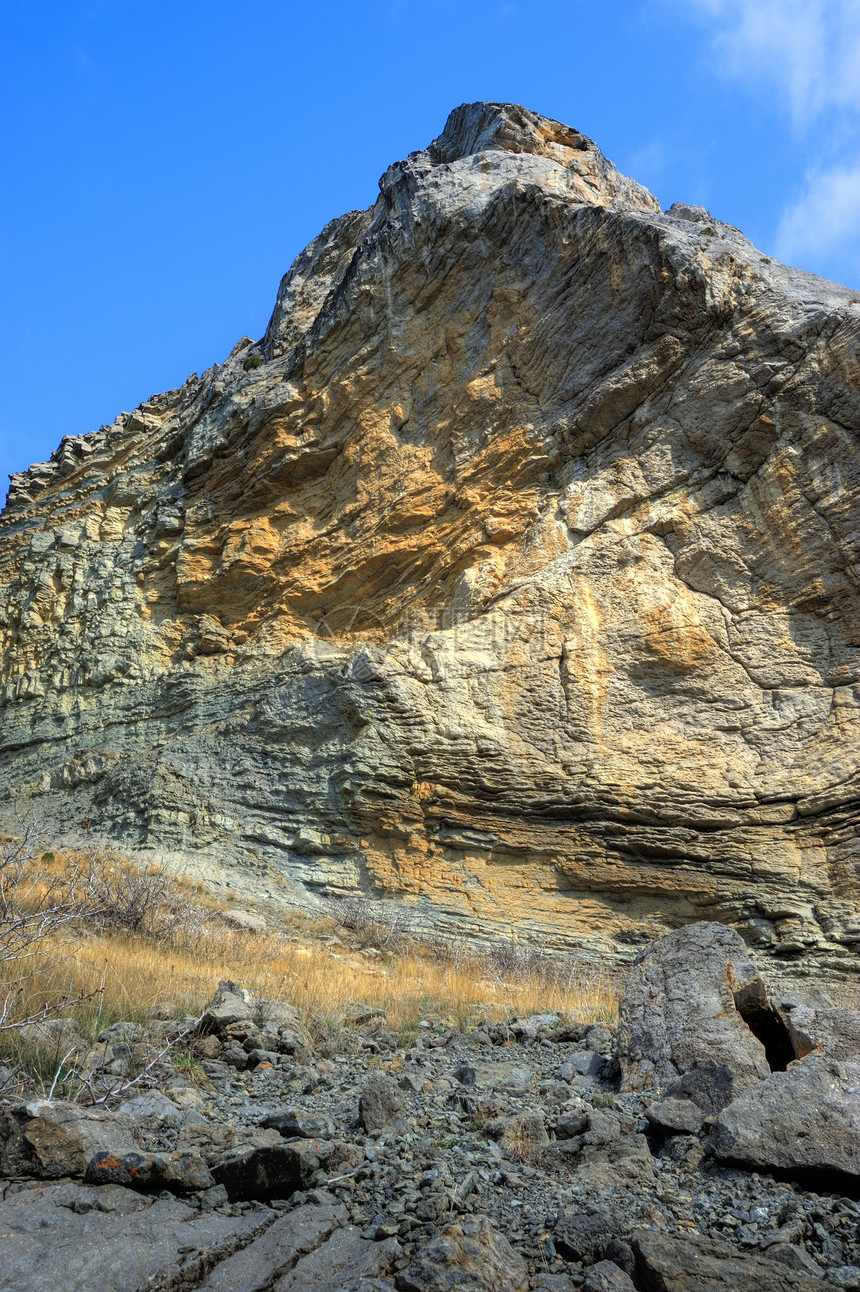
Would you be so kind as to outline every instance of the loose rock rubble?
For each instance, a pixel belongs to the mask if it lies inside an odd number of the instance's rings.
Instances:
[[[723,1292],[860,1288],[859,1115],[860,1054],[846,1054],[860,1018],[827,1002],[770,988],[750,966],[741,940],[718,925],[698,924],[670,935],[641,954],[627,984],[618,1030],[550,1013],[458,1030],[424,1019],[414,1034],[396,1035],[378,1014],[314,1047],[296,1012],[222,983],[193,1041],[203,1054],[197,1086],[166,1057],[153,1082],[111,1110],[45,1102],[2,1107],[0,1232],[4,1243],[0,1290],[14,1292],[98,1286],[112,1292],[207,1290],[357,1292]],[[771,1072],[776,1023],[792,1014],[804,1055]],[[833,1039],[838,1059],[815,1045]]]

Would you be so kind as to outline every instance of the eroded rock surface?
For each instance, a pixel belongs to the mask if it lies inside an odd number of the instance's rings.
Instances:
[[[701,921],[658,940],[638,956],[628,976],[620,1008],[618,1054],[625,1089],[658,1089],[673,1097],[693,1098],[692,1074],[704,1066],[705,1072],[696,1077],[697,1102],[712,1111],[724,1105],[737,1092],[768,1077],[771,1071],[765,1047],[745,1021],[742,1011],[753,1016],[769,1012],[765,981],[749,959],[743,941],[731,928]]]
[[[225,361],[86,437],[65,437],[50,461],[15,476],[0,524],[1,773],[13,805],[49,805],[73,836],[114,841],[129,852],[168,854],[237,891],[305,904],[317,893],[377,892],[416,906],[425,920],[457,928],[530,929],[558,942],[584,938],[619,955],[671,925],[703,916],[734,924],[759,947],[832,965],[853,962],[860,939],[858,856],[860,298],[853,291],[769,261],[738,230],[686,205],[662,213],[650,192],[623,176],[576,130],[509,104],[459,107],[437,141],[386,171],[374,206],[332,221],[285,275],[265,337],[241,340]]]

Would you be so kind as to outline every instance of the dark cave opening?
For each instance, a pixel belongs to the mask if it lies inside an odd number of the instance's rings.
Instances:
[[[788,1065],[796,1057],[788,1030],[777,1012],[768,1006],[757,1002],[748,1005],[739,1001],[738,1010],[745,1023],[764,1047],[766,1058],[772,1072],[785,1071]]]

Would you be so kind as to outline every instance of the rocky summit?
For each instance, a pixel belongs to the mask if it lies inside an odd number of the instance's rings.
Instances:
[[[749,945],[829,971],[857,964],[860,791],[860,295],[773,261],[701,207],[660,205],[576,130],[511,104],[476,103],[455,109],[438,139],[385,172],[375,205],[331,221],[285,275],[265,337],[240,340],[226,360],[86,437],[65,437],[50,460],[14,476],[0,524],[3,811],[50,810],[69,837],[111,841],[126,852],[179,859],[215,884],[298,904],[357,891],[398,900],[441,929],[523,931],[629,958],[651,936],[702,917],[734,926]]]

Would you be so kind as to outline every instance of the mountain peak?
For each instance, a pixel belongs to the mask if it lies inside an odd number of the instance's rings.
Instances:
[[[458,106],[450,113],[443,131],[429,146],[426,153],[435,164],[451,164],[486,153],[502,153],[542,159],[550,187],[559,187],[558,180],[563,179],[563,187],[572,187],[579,198],[600,205],[633,205],[654,212],[661,211],[657,199],[643,186],[621,174],[591,139],[574,128],[517,104],[480,101]],[[564,176],[551,174],[560,169]]]

